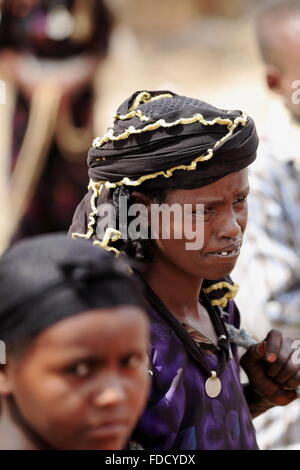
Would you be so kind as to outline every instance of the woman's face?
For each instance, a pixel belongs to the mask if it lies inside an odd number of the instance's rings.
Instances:
[[[9,358],[5,373],[10,393],[13,397],[20,415],[31,428],[50,446],[55,449],[121,449],[125,444],[143,409],[148,395],[149,385],[149,374],[147,368],[148,336],[148,322],[144,313],[134,306],[123,306],[110,309],[92,310],[63,320],[48,328],[37,337],[19,358]]]
[[[212,280],[221,279],[232,271],[238,258],[247,222],[247,197],[249,190],[247,169],[232,173],[213,183],[202,188],[190,190],[176,190],[170,192],[165,202],[169,205],[178,204],[182,206],[189,203],[192,212],[191,223],[192,229],[190,233],[196,232],[196,226],[203,234],[203,243],[195,249],[187,249],[187,244],[192,242],[187,238],[188,233],[183,232],[183,236],[177,239],[173,236],[169,239],[159,239],[155,241],[155,248],[158,259],[174,268],[196,277]],[[196,204],[202,204],[205,212],[197,211]],[[170,233],[175,235],[174,223],[173,219]],[[185,230],[188,225],[184,224]]]

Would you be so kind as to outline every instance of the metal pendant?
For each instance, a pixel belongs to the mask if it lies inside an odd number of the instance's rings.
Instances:
[[[205,390],[207,395],[211,398],[215,398],[220,394],[222,387],[221,382],[217,375],[215,371],[211,371],[211,377],[208,378],[205,383]]]

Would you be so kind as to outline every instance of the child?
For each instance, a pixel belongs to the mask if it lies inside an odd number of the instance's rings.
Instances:
[[[247,168],[255,159],[258,141],[254,123],[245,113],[218,109],[202,101],[177,95],[169,91],[135,92],[122,104],[116,114],[113,128],[101,139],[96,138],[87,158],[91,180],[88,193],[76,211],[71,229],[72,236],[90,239],[115,252],[122,251],[144,262],[146,268],[138,273],[145,283],[152,329],[151,358],[153,376],[150,400],[134,434],[144,448],[184,450],[205,449],[257,449],[252,418],[274,405],[288,403],[296,398],[295,388],[300,384],[299,366],[294,365],[290,357],[292,353],[290,340],[283,340],[279,332],[271,331],[265,341],[251,347],[241,360],[250,382],[245,388],[240,384],[238,359],[235,350],[230,347],[225,322],[239,327],[239,313],[232,299],[237,290],[228,276],[234,267],[239,254],[247,221],[247,196],[249,191]],[[98,209],[104,201],[110,202],[119,214],[124,197],[130,209],[135,202],[145,204],[151,216],[150,228],[152,232],[152,210],[155,203],[191,209],[190,225],[180,238],[173,231],[181,225],[175,218],[169,220],[170,237],[162,237],[163,223],[153,228],[158,237],[121,237],[123,226],[109,227],[101,240],[99,228],[102,222]],[[203,243],[191,249],[187,248],[190,233],[198,234],[203,230]]]
[[[61,450],[80,449],[122,449],[143,408],[147,397],[149,376],[147,368],[148,334],[148,323],[139,287],[128,275],[128,267],[103,250],[99,250],[85,242],[78,243],[61,235],[39,237],[20,243],[5,254],[0,261],[0,339],[5,342],[7,350],[7,363],[0,366],[0,393],[2,404],[0,419],[0,449],[57,449]]]

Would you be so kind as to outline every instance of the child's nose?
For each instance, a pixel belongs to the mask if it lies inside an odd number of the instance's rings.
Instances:
[[[96,405],[100,407],[108,406],[116,404],[126,400],[126,395],[122,381],[117,378],[115,378],[106,383],[104,387],[101,387],[101,390],[96,393],[94,401]]]

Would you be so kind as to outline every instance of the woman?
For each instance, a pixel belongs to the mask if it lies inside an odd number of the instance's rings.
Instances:
[[[123,251],[137,259],[143,259],[145,267],[138,274],[145,282],[152,331],[151,348],[152,382],[151,395],[146,409],[134,433],[137,440],[147,449],[254,449],[258,448],[251,419],[272,406],[286,404],[296,398],[296,389],[300,382],[299,367],[292,363],[291,339],[282,339],[280,332],[272,331],[262,343],[252,346],[243,357],[241,363],[249,379],[249,384],[243,388],[239,378],[239,366],[236,350],[229,344],[226,323],[239,327],[239,313],[233,299],[237,291],[229,276],[238,258],[247,221],[247,195],[249,191],[247,168],[255,159],[258,140],[253,120],[241,111],[225,111],[198,100],[177,95],[169,91],[135,92],[120,106],[115,117],[114,125],[102,139],[96,138],[88,156],[89,173],[91,178],[89,192],[77,209],[71,229],[74,238],[93,239],[95,243],[115,252]],[[109,226],[101,238],[101,202],[111,202],[119,213],[125,197],[129,207],[142,202],[148,209],[146,220],[152,239],[144,237],[124,236],[124,226]],[[190,225],[181,237],[174,232],[184,224],[177,219],[169,219],[170,238],[162,236],[164,222],[152,228],[152,209],[156,203],[190,210]],[[202,243],[189,248],[190,235],[202,231]],[[132,223],[128,217],[127,228]]]
[[[0,426],[0,449],[57,449],[61,450],[80,449],[122,449],[143,408],[148,394],[149,376],[147,363],[148,341],[148,323],[139,287],[129,276],[127,267],[103,250],[97,249],[85,242],[78,243],[61,235],[40,237],[20,243],[5,254],[0,261],[0,338],[6,344],[7,356],[6,365],[0,365],[0,393],[1,401]]]

